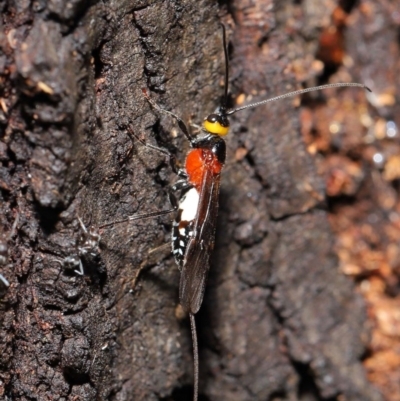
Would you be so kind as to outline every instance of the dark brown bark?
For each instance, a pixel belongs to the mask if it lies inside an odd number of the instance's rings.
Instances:
[[[12,283],[1,302],[0,361],[0,398],[15,400],[184,400],[191,398],[192,372],[191,343],[188,320],[180,316],[177,299],[179,275],[171,256],[148,256],[149,251],[169,241],[170,216],[118,225],[101,230],[100,256],[84,261],[85,277],[63,269],[63,258],[77,253],[76,240],[80,234],[77,216],[93,227],[137,213],[169,208],[167,186],[175,179],[166,158],[130,139],[126,126],[150,143],[169,148],[182,161],[188,146],[182,135],[172,138],[176,123],[152,110],[140,91],[144,86],[163,107],[197,123],[218,105],[223,67],[221,32],[217,24],[220,18],[231,25],[231,90],[235,96],[245,92],[259,99],[297,88],[294,65],[305,53],[313,57],[301,61],[307,79],[316,75],[310,67],[317,49],[318,29],[331,12],[328,1],[310,1],[295,5],[288,1],[234,1],[220,7],[214,1],[65,2],[54,0],[47,2],[10,2],[0,5],[4,29],[0,37],[1,93],[1,221],[6,237],[18,215],[16,232],[9,240],[11,262],[0,271]],[[380,400],[378,393],[367,382],[360,362],[365,348],[365,307],[350,281],[338,271],[332,236],[324,209],[324,186],[301,139],[298,108],[290,99],[236,115],[228,142],[228,161],[222,181],[217,239],[205,301],[197,319],[200,339],[200,391],[203,400],[332,399],[341,395],[347,400]],[[141,266],[148,266],[135,285],[135,277]]]

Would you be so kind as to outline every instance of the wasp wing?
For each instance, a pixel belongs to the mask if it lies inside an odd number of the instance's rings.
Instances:
[[[180,302],[184,309],[192,314],[197,313],[200,308],[203,299],[207,277],[210,265],[210,255],[214,247],[216,225],[218,210],[218,203],[220,184],[220,174],[216,174],[210,169],[206,169],[201,183],[199,201],[197,212],[194,224],[193,235],[188,242],[182,268],[180,282]]]

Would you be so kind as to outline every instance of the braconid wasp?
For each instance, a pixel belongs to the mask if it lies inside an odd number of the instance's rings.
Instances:
[[[163,211],[137,214],[126,218],[101,225],[100,228],[104,228],[128,221],[133,221],[160,216],[176,212],[176,216],[173,223],[171,238],[173,255],[180,271],[179,299],[184,310],[189,314],[193,344],[194,364],[194,391],[193,400],[198,401],[198,385],[199,365],[195,315],[200,309],[203,299],[210,263],[210,256],[214,247],[221,173],[226,159],[226,146],[225,141],[222,137],[229,133],[229,116],[245,109],[257,107],[274,101],[296,96],[309,92],[338,87],[357,87],[369,90],[365,85],[357,83],[343,83],[329,84],[295,91],[271,98],[228,110],[228,93],[229,69],[225,27],[221,24],[222,30],[225,64],[224,92],[221,104],[217,110],[205,118],[200,133],[193,137],[184,121],[177,115],[158,106],[150,97],[145,89],[141,91],[155,110],[168,115],[175,119],[180,129],[189,142],[192,149],[187,153],[184,170],[179,168],[174,156],[166,149],[147,144],[134,133],[132,128],[128,126],[128,132],[137,140],[144,145],[169,157],[173,169],[180,178],[172,187],[173,192],[179,191],[178,200],[172,193],[170,197],[172,208]]]

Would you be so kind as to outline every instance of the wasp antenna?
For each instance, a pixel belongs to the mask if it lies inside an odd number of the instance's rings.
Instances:
[[[191,329],[192,339],[193,348],[194,366],[194,386],[193,401],[197,401],[198,399],[199,376],[199,366],[198,347],[197,334],[196,327],[195,318],[194,314],[190,313],[189,313]]]
[[[323,90],[328,88],[349,87],[359,87],[365,89],[370,92],[373,92],[366,85],[358,83],[336,83],[334,84],[328,84],[299,90],[287,93],[283,95],[278,96],[258,102],[250,104],[228,111],[226,115],[231,115],[237,112],[245,109],[257,107],[264,104],[278,100],[284,99],[290,97],[292,97],[310,92]]]
[[[225,63],[225,72],[224,93],[224,97],[221,105],[223,110],[226,110],[228,102],[228,92],[229,72],[229,64],[227,47],[226,40],[226,31],[225,27],[221,22],[220,24],[220,25],[222,29],[223,36],[222,34],[223,42],[224,53]]]

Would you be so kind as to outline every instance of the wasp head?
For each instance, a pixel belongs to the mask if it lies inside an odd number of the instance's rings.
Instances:
[[[203,127],[207,133],[220,136],[224,136],[228,134],[229,130],[229,121],[225,113],[214,113],[207,116],[204,121]]]

